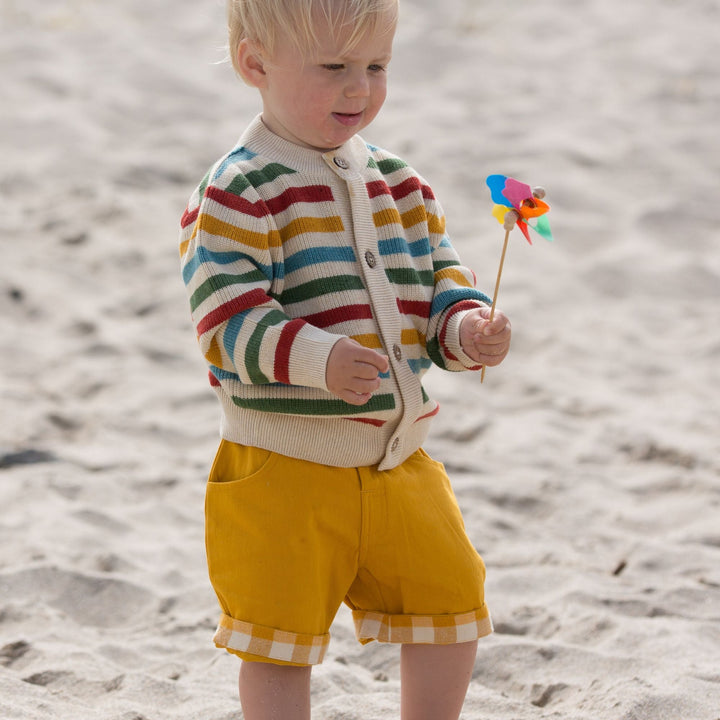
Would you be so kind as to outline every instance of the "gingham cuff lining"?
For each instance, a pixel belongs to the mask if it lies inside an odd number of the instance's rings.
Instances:
[[[274,660],[301,665],[313,665],[321,663],[327,649],[330,637],[329,633],[320,636],[292,633],[237,620],[222,614],[217,630],[213,639],[216,646],[240,653],[245,653]]]
[[[487,606],[466,613],[443,615],[396,615],[360,610],[352,610],[357,639],[364,644],[373,641],[408,644],[452,644],[472,641],[492,633],[493,629]]]

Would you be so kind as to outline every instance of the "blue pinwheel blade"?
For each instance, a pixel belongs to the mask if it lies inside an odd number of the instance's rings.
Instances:
[[[496,204],[508,207],[513,207],[511,202],[504,196],[502,192],[505,188],[507,176],[496,174],[486,177],[486,183],[490,189],[492,201]]]

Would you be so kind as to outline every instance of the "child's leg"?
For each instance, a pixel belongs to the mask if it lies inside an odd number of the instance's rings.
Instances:
[[[303,667],[280,665],[264,662],[253,662],[243,661],[239,675],[240,700],[245,720],[310,720],[310,688],[311,666]]]
[[[472,674],[477,648],[477,641],[446,645],[416,644],[402,645],[401,656],[401,720],[458,720]]]

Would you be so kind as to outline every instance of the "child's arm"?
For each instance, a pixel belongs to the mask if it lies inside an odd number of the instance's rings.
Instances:
[[[328,332],[305,321],[288,315],[281,301],[281,285],[276,288],[275,249],[281,241],[273,220],[250,187],[243,196],[209,185],[184,217],[181,238],[181,252],[183,275],[190,300],[192,316],[201,349],[216,380],[235,379],[245,384],[265,384],[278,383],[327,389],[326,367],[334,345],[347,336]]]

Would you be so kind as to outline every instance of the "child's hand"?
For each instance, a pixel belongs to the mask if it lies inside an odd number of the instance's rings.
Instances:
[[[346,402],[353,405],[363,405],[369,401],[374,391],[378,389],[380,382],[379,374],[386,372],[389,368],[388,357],[366,347],[349,338],[343,338],[333,346],[328,359],[326,371],[326,381],[329,391]]]
[[[477,363],[487,366],[495,366],[501,363],[509,351],[511,335],[511,326],[507,317],[500,311],[495,311],[492,322],[489,321],[491,307],[481,307],[470,312],[463,318],[460,328],[460,340],[463,351]]]

